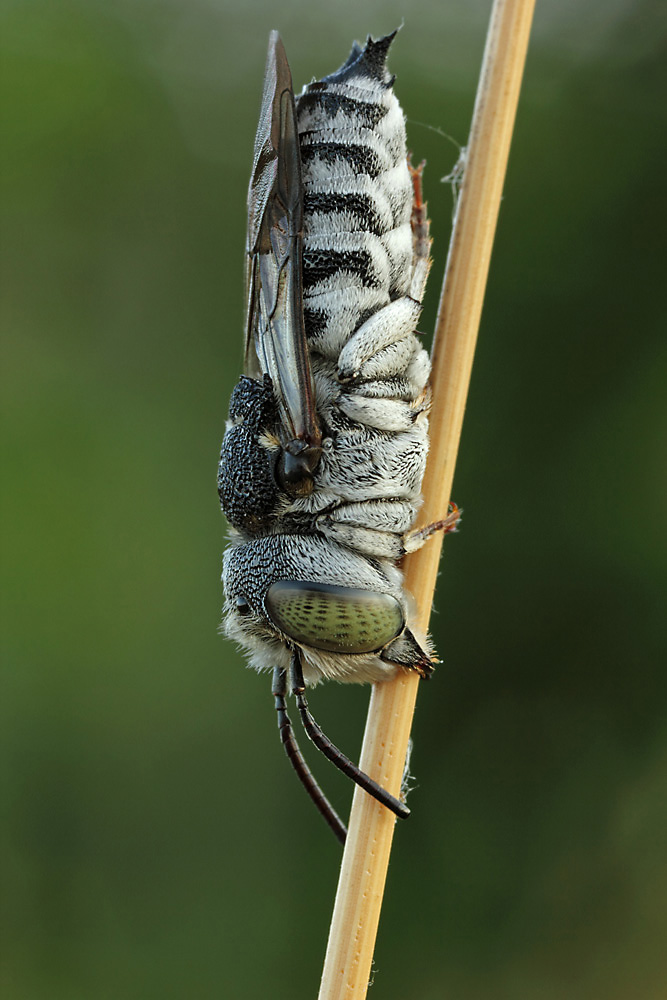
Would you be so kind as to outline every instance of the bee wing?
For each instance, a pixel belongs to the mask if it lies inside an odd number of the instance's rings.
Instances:
[[[282,42],[277,32],[271,32],[260,118],[255,141],[253,169],[248,194],[246,371],[254,377],[266,372],[271,377],[285,436],[284,444],[300,441],[308,447],[319,447],[321,436],[315,410],[313,382],[304,324],[302,282],[303,240],[303,194],[296,114],[290,69]]]

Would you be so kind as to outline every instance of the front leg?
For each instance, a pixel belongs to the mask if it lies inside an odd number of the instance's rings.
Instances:
[[[410,500],[373,500],[360,503],[344,504],[319,516],[316,523],[318,530],[327,537],[347,547],[371,557],[398,560],[404,553],[403,536],[414,522],[417,505]]]
[[[316,523],[318,531],[342,545],[369,556],[398,560],[408,553],[420,549],[432,535],[439,531],[449,533],[456,530],[462,514],[456,504],[451,504],[452,510],[447,517],[418,529],[409,530],[415,518],[416,505],[406,500],[390,501],[368,501],[364,503],[343,505],[318,516]]]
[[[455,503],[449,502],[452,509],[446,518],[433,522],[421,528],[407,532],[403,537],[403,554],[415,551],[421,548],[430,537],[438,531],[443,531],[444,534],[456,531],[461,518],[462,511]]]

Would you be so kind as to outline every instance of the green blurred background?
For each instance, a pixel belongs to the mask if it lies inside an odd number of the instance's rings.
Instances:
[[[3,5],[4,147],[2,314],[5,335],[3,493],[5,670],[2,683],[2,939],[4,1000],[115,1000],[119,998],[312,998],[316,994],[339,861],[339,848],[303,794],[279,747],[268,679],[256,677],[218,634],[223,527],[215,490],[215,466],[230,393],[242,361],[244,206],[269,28],[281,29],[297,86],[338,67],[353,40],[405,23],[390,58],[416,158],[426,157],[435,260],[422,329],[433,325],[451,220],[452,192],[441,180],[458,156],[439,128],[465,144],[491,3],[377,2],[232,4],[226,0],[25,0]],[[667,353],[664,334],[665,80],[660,61],[666,32],[659,3],[539,0],[496,243],[453,496],[466,511],[461,533],[446,542],[433,629],[444,664],[420,695],[414,731],[412,817],[397,833],[375,961],[374,997],[425,1000],[657,1000],[667,995],[667,775],[665,469]],[[325,729],[353,756],[360,744],[369,691],[328,685],[310,701]],[[344,814],[352,789],[323,761],[314,770]]]

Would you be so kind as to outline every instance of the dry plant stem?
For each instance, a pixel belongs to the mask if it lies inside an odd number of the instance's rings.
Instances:
[[[423,489],[424,502],[420,520],[424,525],[445,516],[449,500],[485,287],[535,0],[496,0],[493,7],[467,151],[467,163],[451,242],[437,324],[433,358],[434,404],[431,415],[431,446]],[[357,787],[354,798],[318,1000],[361,1000],[366,996],[395,821],[394,815]],[[401,673],[396,679],[373,687],[360,762],[360,767],[395,795],[399,792],[419,680],[416,674]],[[442,543],[441,534],[405,559],[406,586],[417,599],[419,627],[427,629]]]

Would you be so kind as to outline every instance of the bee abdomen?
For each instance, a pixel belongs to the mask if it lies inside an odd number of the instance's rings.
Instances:
[[[297,102],[304,196],[304,307],[306,331],[313,348],[331,359],[340,350],[365,316],[408,292],[413,251],[411,230],[412,186],[406,160],[404,117],[392,88],[393,80],[386,67],[386,56],[395,33],[375,41],[369,38],[363,50],[356,43],[347,61],[338,71],[306,87]]]

